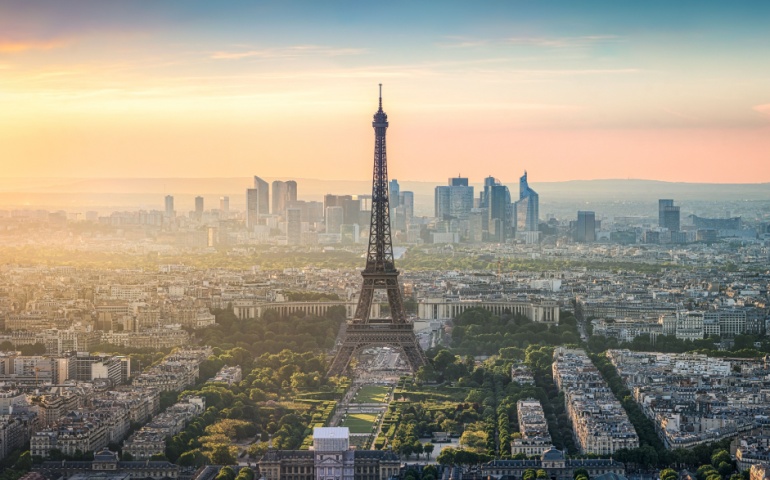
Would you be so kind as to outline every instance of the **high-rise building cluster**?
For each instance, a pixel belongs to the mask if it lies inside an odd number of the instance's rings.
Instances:
[[[390,224],[395,245],[452,243],[527,244],[561,247],[568,244],[585,245],[576,248],[583,252],[608,244],[681,245],[691,243],[714,244],[727,237],[751,242],[763,233],[770,233],[770,225],[758,225],[759,229],[747,228],[740,217],[713,218],[692,214],[683,217],[674,199],[659,199],[657,216],[650,210],[647,215],[615,214],[601,213],[598,208],[580,209],[569,217],[560,219],[553,213],[547,213],[541,221],[539,194],[530,185],[527,171],[519,178],[518,195],[512,194],[509,186],[493,176],[486,177],[476,186],[460,174],[447,180],[446,184],[434,186],[432,215],[426,211],[426,197],[418,198],[422,205],[416,205],[415,192],[404,189],[397,179],[390,180],[387,188],[390,205]],[[245,208],[231,208],[230,196],[219,196],[219,208],[206,209],[207,199],[201,195],[195,196],[189,214],[179,213],[180,199],[167,194],[163,211],[115,212],[109,217],[99,217],[96,212],[87,212],[86,220],[115,225],[144,225],[159,228],[174,236],[177,246],[203,248],[224,245],[260,244],[319,245],[361,243],[370,229],[372,197],[371,192],[359,194],[330,192],[314,201],[298,198],[299,184],[294,180],[266,180],[254,175],[252,185],[246,189]]]
[[[447,185],[435,187],[434,206],[436,221],[434,227],[425,240],[437,243],[465,241],[466,242],[478,242],[482,241],[504,243],[517,239],[529,243],[537,243],[540,237],[539,228],[539,195],[528,185],[526,171],[520,180],[519,199],[513,202],[508,187],[499,180],[491,176],[484,179],[483,186],[478,198],[474,198],[474,187],[470,185],[467,178],[461,176],[450,178]]]

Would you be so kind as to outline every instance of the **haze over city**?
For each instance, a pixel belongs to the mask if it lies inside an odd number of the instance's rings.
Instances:
[[[104,0],[0,1],[0,480],[770,480],[770,3],[566,1],[413,2]]]
[[[109,2],[75,1],[50,3],[6,0],[0,3],[0,154],[3,177],[245,177],[256,173],[269,177],[301,176],[329,180],[354,180],[369,177],[369,131],[362,119],[369,115],[377,83],[384,82],[387,111],[396,121],[391,124],[390,169],[404,180],[435,181],[457,174],[494,175],[512,183],[526,168],[537,181],[630,178],[685,182],[750,183],[770,181],[770,127],[768,2],[674,2],[388,2],[376,5],[357,2]]]

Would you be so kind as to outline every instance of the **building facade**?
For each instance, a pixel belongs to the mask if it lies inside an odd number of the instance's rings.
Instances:
[[[391,451],[377,450],[352,450],[349,444],[349,429],[345,427],[316,427],[313,431],[313,451],[286,451],[270,449],[258,462],[259,474],[267,480],[387,480],[400,473],[400,461],[397,455]]]

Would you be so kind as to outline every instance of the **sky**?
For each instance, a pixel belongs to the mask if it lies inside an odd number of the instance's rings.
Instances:
[[[373,147],[372,115],[377,107],[378,82],[383,84],[384,108],[389,117],[388,158],[391,179],[438,181],[460,174],[476,182],[490,175],[512,183],[527,169],[531,182],[618,178],[650,179],[680,182],[753,183],[770,181],[770,5],[769,1],[487,1],[291,2],[166,0],[80,1],[0,0],[0,178],[75,177],[222,177],[251,176],[353,180],[370,178]]]

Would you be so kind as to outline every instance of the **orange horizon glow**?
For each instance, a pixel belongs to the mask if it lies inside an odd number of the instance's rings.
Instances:
[[[619,25],[616,18],[589,18],[581,31],[561,27],[559,13],[544,21],[536,10],[516,13],[538,19],[528,23],[504,10],[497,16],[481,10],[461,12],[475,21],[459,22],[461,8],[454,4],[445,14],[451,27],[425,26],[421,11],[405,22],[397,5],[379,21],[394,24],[387,42],[368,38],[372,20],[366,9],[347,12],[345,21],[324,10],[311,12],[240,6],[230,13],[198,2],[170,4],[157,13],[120,2],[91,10],[87,2],[70,14],[71,28],[59,21],[62,11],[26,8],[23,2],[0,13],[0,178],[66,177],[71,178],[246,177],[251,175],[346,180],[369,178],[373,135],[370,117],[376,109],[377,83],[384,83],[384,107],[390,118],[388,153],[392,173],[403,180],[436,181],[461,172],[475,182],[489,174],[511,183],[526,169],[533,182],[621,178],[638,178],[680,182],[727,183],[770,183],[770,65],[770,40],[748,15],[734,31],[720,31],[714,22],[735,12],[707,12],[692,25],[664,26],[652,33],[654,23]],[[577,14],[564,5],[561,14],[569,22]]]

